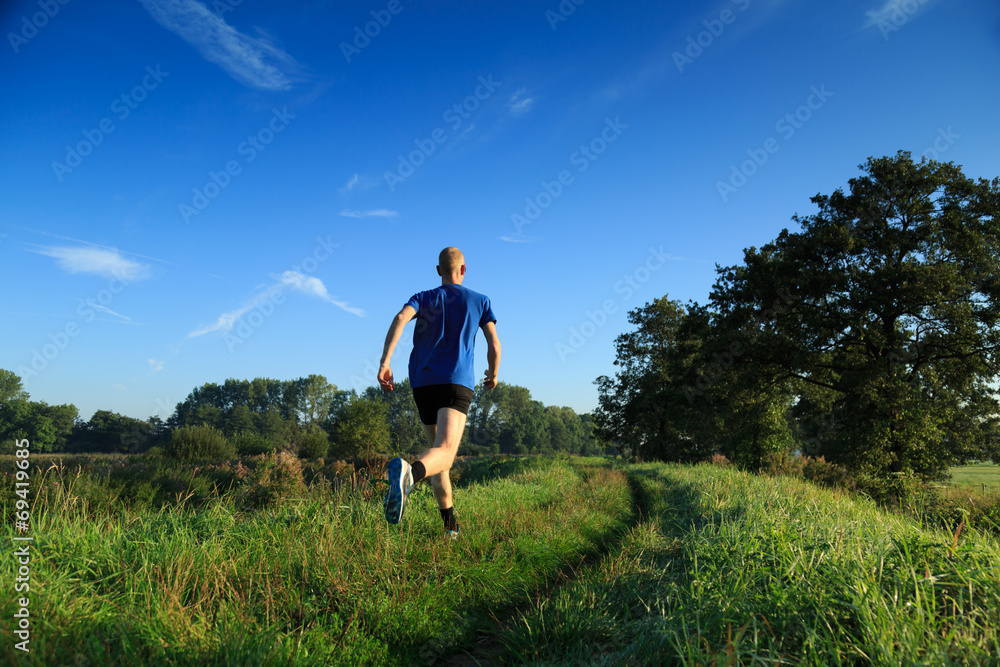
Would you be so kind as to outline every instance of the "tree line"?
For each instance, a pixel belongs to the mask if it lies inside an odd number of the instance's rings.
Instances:
[[[157,446],[175,452],[207,452],[237,455],[256,454],[274,450],[293,451],[308,457],[352,458],[393,453],[418,454],[428,446],[407,379],[389,393],[373,386],[361,391],[339,389],[320,374],[289,380],[258,378],[251,380],[228,379],[222,383],[207,383],[192,390],[165,421],[155,416],[142,420],[100,409],[84,422],[73,404],[54,406],[30,400],[17,374],[0,368],[0,437],[6,449],[17,439],[28,438],[34,451],[84,453],[140,453]],[[567,407],[548,406],[532,398],[527,388],[501,382],[492,390],[476,387],[462,447],[466,454],[543,454],[566,453],[587,455],[605,452],[605,447],[595,440],[593,418]]]
[[[969,179],[954,164],[923,160],[918,164],[903,150],[893,157],[869,158],[847,189],[810,198],[818,211],[806,216],[792,216],[800,231],[782,230],[776,239],[760,248],[745,249],[742,265],[720,267],[707,304],[674,302],[665,296],[628,313],[633,329],[616,338],[616,374],[598,377],[599,405],[594,417],[600,436],[616,443],[628,456],[677,461],[699,461],[719,453],[747,468],[762,468],[772,456],[796,452],[826,459],[868,479],[940,478],[950,466],[976,460],[1000,460],[1000,410],[996,385],[1000,361],[1000,180]]]

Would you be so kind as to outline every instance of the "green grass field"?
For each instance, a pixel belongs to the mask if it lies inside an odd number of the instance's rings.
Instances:
[[[950,484],[959,487],[971,487],[981,491],[984,487],[988,491],[1000,491],[1000,465],[984,463],[955,467],[950,470],[951,476]]]
[[[245,494],[211,492],[196,503],[182,496],[156,509],[141,501],[85,499],[81,472],[50,470],[43,483],[53,490],[32,509],[34,548],[31,564],[31,654],[15,654],[10,621],[4,622],[3,654],[11,665],[376,665],[419,664],[680,665],[1000,664],[1000,543],[972,529],[936,531],[878,509],[874,504],[793,479],[755,476],[715,466],[625,465],[601,459],[483,459],[463,463],[455,497],[462,538],[447,541],[428,486],[415,492],[401,526],[388,526],[381,514],[381,487],[356,483],[331,486],[319,478],[292,498],[248,508]],[[0,603],[0,615],[13,618],[15,559],[4,558],[0,570],[8,593]],[[5,499],[4,517],[14,513]]]

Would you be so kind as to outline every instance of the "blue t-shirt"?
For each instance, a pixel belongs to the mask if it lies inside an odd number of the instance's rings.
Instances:
[[[420,292],[412,296],[407,304],[416,310],[416,321],[408,370],[411,387],[418,387],[439,384],[456,384],[475,389],[474,360],[474,346],[477,331],[489,322],[496,322],[488,297],[459,285],[447,284],[434,289]]]

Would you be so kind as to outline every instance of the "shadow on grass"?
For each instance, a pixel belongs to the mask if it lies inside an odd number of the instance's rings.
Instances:
[[[670,604],[670,598],[690,593],[693,567],[683,541],[702,525],[741,519],[747,512],[742,504],[719,511],[706,511],[707,499],[696,486],[672,479],[667,471],[629,468],[625,470],[636,512],[628,529],[606,544],[606,549],[589,563],[590,567],[572,580],[554,586],[529,607],[518,607],[508,618],[498,643],[503,647],[487,659],[467,664],[528,663],[571,665],[620,664],[622,651],[659,621],[661,610]]]
[[[455,614],[463,631],[454,635],[451,641],[428,637],[391,649],[391,656],[402,663],[465,665],[491,665],[506,662],[530,661],[539,658],[533,637],[521,642],[518,630],[530,616],[545,608],[560,592],[587,579],[587,599],[622,598],[614,612],[606,618],[587,617],[577,608],[565,610],[562,626],[543,639],[550,650],[549,657],[558,661],[572,657],[564,649],[580,646],[589,657],[601,648],[615,632],[618,621],[633,618],[638,598],[649,588],[642,575],[624,574],[605,584],[590,585],[594,571],[604,563],[615,560],[635,529],[650,519],[651,510],[663,504],[663,498],[653,498],[653,491],[619,468],[606,465],[591,465],[578,468],[584,483],[597,475],[620,474],[626,477],[631,495],[631,511],[622,523],[610,530],[581,532],[596,547],[584,551],[574,563],[563,562],[546,575],[544,583],[525,600],[513,600],[502,606],[474,605],[461,608]],[[696,511],[698,494],[692,486],[676,485],[667,491],[667,503],[692,520],[699,518]],[[508,467],[514,465],[519,472],[525,465],[523,458],[513,461],[500,461],[500,476],[512,474]],[[638,471],[637,475],[660,476],[654,472]],[[678,550],[671,549],[671,556],[676,556]]]
[[[359,617],[355,623],[364,627],[383,627],[382,631],[377,630],[370,636],[381,639],[387,651],[386,664],[432,664],[463,665],[496,664],[506,649],[500,640],[509,624],[516,621],[521,611],[549,595],[560,586],[572,581],[616,550],[640,518],[631,502],[626,512],[620,512],[607,521],[599,522],[603,527],[575,528],[579,541],[590,546],[573,548],[571,557],[565,557],[547,567],[529,567],[532,573],[517,579],[505,591],[501,600],[484,601],[482,597],[451,609],[437,626],[404,631],[393,637],[386,636],[384,619]],[[551,465],[551,461],[534,457],[483,457],[465,464],[457,487],[488,482]],[[624,483],[623,474],[606,465],[573,465],[579,477],[576,483],[600,486],[605,479]],[[544,510],[545,500],[534,509]]]
[[[494,455],[484,456],[463,457],[457,460],[451,471],[451,477],[453,486],[460,489],[475,484],[484,484],[495,480],[546,467],[559,457],[543,457],[531,455]]]

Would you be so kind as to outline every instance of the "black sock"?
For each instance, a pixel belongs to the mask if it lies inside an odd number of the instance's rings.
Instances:
[[[426,471],[424,466],[422,462],[418,461],[412,465],[411,472],[414,485],[426,476]]]
[[[439,510],[444,522],[445,530],[457,530],[458,526],[454,516],[454,510],[453,506],[448,508]]]

